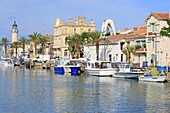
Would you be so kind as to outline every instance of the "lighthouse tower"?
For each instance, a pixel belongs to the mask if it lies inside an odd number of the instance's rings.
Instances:
[[[18,34],[19,30],[18,32],[16,21],[14,21],[14,24],[12,26],[12,43],[15,42],[19,41],[18,40]]]

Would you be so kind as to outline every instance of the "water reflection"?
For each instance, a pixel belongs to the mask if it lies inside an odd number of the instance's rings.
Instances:
[[[170,83],[156,83],[140,82],[136,80],[120,79],[109,77],[101,77],[89,76],[85,73],[77,76],[73,76],[69,74],[62,75],[56,74],[50,70],[29,70],[22,67],[2,67],[1,65],[0,72],[0,112],[46,112],[50,113],[55,112],[113,112],[169,112],[170,100]]]

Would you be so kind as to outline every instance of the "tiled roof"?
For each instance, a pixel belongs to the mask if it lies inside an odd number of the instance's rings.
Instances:
[[[119,30],[118,33],[120,34],[127,34],[133,30],[134,29],[130,29],[126,28],[122,30]]]
[[[164,20],[170,19],[170,13],[166,13],[158,12],[152,12],[148,17],[146,20],[146,21],[152,16],[156,17],[157,19]]]
[[[107,38],[113,42],[115,42],[125,39],[125,36],[128,34],[120,34],[118,35],[110,36]]]
[[[109,36],[108,39],[113,42],[124,40],[135,39],[143,38],[146,37],[146,31],[147,33],[146,25],[142,25],[140,26],[139,26],[135,28],[130,32],[127,34],[121,34],[113,36]]]

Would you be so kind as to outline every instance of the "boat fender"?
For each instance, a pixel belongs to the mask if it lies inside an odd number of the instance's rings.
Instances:
[[[77,74],[80,74],[80,70],[79,71],[78,69]]]
[[[81,66],[80,69],[80,71],[85,71],[85,67],[83,66]]]

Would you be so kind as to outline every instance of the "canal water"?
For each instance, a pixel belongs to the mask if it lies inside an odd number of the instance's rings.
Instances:
[[[0,113],[95,113],[110,113],[131,112],[137,113],[141,112],[151,113],[161,112],[166,113],[170,112],[170,83],[157,83],[139,82],[138,80],[124,79],[120,79],[109,77],[103,77],[89,76],[84,73],[78,76],[69,74],[61,75],[54,74],[53,71],[47,70],[29,70],[22,67],[10,67],[0,66]]]

